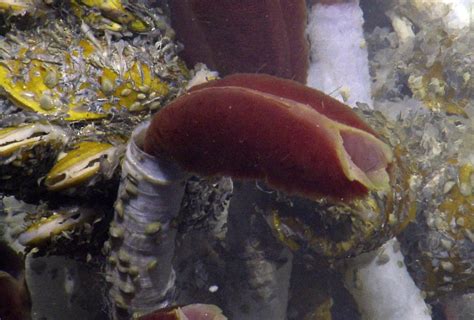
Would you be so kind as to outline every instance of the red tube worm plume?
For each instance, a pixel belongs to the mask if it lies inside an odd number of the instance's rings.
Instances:
[[[319,4],[330,5],[343,3],[356,2],[359,0],[312,0],[311,3],[314,4],[321,3]]]
[[[18,280],[9,274],[3,271],[0,271],[0,319],[22,320],[29,319],[29,311],[30,307],[29,302],[29,295],[25,286],[24,279]]]
[[[270,186],[291,194],[297,194],[311,198],[323,196],[346,199],[365,195],[370,190],[386,190],[390,189],[387,168],[392,161],[392,151],[376,135],[349,107],[322,93],[292,81],[265,75],[238,74],[193,88],[189,93],[182,96],[157,113],[152,121],[145,140],[145,151],[153,154],[166,153],[187,170],[203,175],[222,175],[246,179],[264,179]]]
[[[4,242],[0,242],[0,319],[22,320],[31,318],[30,314],[31,306],[30,294],[26,285],[24,270],[24,260],[17,254]]]
[[[245,0],[235,1],[197,0],[171,0],[170,4],[172,24],[176,31],[177,39],[184,44],[183,57],[188,64],[193,65],[199,62],[204,62],[210,68],[219,71],[222,76],[239,72],[260,73],[265,73],[296,80],[305,84],[309,60],[308,45],[305,34],[306,20],[306,0],[287,0],[265,1]]]
[[[162,309],[154,312],[148,315],[143,316],[138,319],[142,320],[226,320],[227,318],[222,314],[222,310],[214,305],[200,304],[194,304],[181,307],[174,307]]]

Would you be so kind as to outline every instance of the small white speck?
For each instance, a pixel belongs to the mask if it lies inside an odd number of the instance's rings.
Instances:
[[[219,288],[218,287],[217,285],[214,285],[210,286],[208,290],[209,290],[209,292],[213,293],[217,292]]]

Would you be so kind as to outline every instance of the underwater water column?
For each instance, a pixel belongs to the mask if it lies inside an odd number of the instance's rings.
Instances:
[[[112,318],[117,319],[128,319],[132,316],[139,316],[168,305],[174,299],[175,277],[172,262],[174,256],[176,229],[170,225],[174,218],[178,215],[184,191],[184,182],[185,174],[176,164],[166,159],[159,159],[143,152],[141,147],[148,123],[145,123],[136,128],[128,145],[123,167],[121,182],[115,207],[115,214],[109,230],[110,239],[106,247],[108,253],[106,269],[106,279],[110,286],[109,295],[112,306]]]

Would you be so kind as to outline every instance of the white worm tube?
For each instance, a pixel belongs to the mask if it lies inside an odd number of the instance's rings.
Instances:
[[[128,145],[125,158],[122,167],[122,177],[117,199],[115,205],[115,215],[109,231],[110,239],[105,248],[108,253],[106,269],[106,278],[110,286],[109,296],[112,303],[112,317],[116,319],[135,317],[168,305],[173,298],[175,277],[172,262],[174,255],[176,228],[171,227],[172,220],[178,215],[184,191],[184,183],[185,173],[175,164],[165,158],[159,159],[143,152],[141,148],[148,123],[145,123],[136,128]]]
[[[400,251],[398,242],[395,238],[386,243],[378,250],[363,254],[350,260],[348,269],[346,270],[345,281],[346,287],[352,294],[358,305],[364,320],[375,320],[379,319],[394,320],[402,319],[411,320],[427,320],[431,319],[430,311],[425,303],[420,291],[409,274],[404,263],[404,258]]]
[[[367,48],[363,33],[363,20],[362,13],[357,0],[329,5],[323,4],[314,4],[309,13],[307,31],[311,46],[311,61],[306,85],[320,90],[354,107],[357,101],[372,105]]]

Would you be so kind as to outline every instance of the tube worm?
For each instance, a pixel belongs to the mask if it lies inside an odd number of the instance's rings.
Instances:
[[[227,175],[240,178],[265,180],[270,186],[290,194],[299,194],[309,198],[317,198],[322,195],[340,199],[348,199],[365,195],[370,190],[388,191],[389,179],[387,169],[392,161],[393,155],[389,147],[383,142],[347,107],[329,97],[301,103],[311,97],[322,97],[322,94],[291,81],[263,75],[244,75],[232,77],[234,84],[219,86],[219,80],[202,86],[177,99],[157,114],[150,125],[145,142],[145,151],[154,154],[167,153],[186,170],[204,175]],[[297,88],[297,97],[290,95],[291,88]],[[255,80],[256,87],[246,83],[250,79]],[[332,108],[341,109],[341,114],[333,112]],[[278,88],[289,88],[277,94]]]
[[[115,215],[109,231],[110,239],[104,247],[108,254],[106,270],[106,279],[110,285],[109,295],[112,303],[113,319],[130,319],[130,316],[136,316],[150,312],[158,308],[166,306],[172,301],[174,293],[174,271],[171,263],[174,254],[176,229],[170,226],[171,222],[178,214],[184,190],[183,180],[186,175],[175,164],[162,157],[152,157],[141,150],[147,122],[137,128],[133,133],[131,141],[128,145],[122,170],[122,177],[117,200],[115,204]]]
[[[314,199],[321,198],[346,201],[367,195],[371,191],[388,194],[390,189],[388,170],[393,159],[392,151],[350,108],[329,97],[291,81],[265,75],[239,74],[193,88],[189,93],[177,99],[156,115],[148,131],[144,147],[146,152],[158,155],[167,154],[185,169],[203,175],[224,175],[251,180],[263,180],[276,189]],[[226,290],[228,309],[233,317],[241,319],[257,319],[261,318],[284,319],[286,314],[287,295],[291,270],[291,254],[280,247],[268,251],[268,241],[262,217],[255,207],[261,200],[249,182],[243,182],[241,187],[235,192],[229,211],[227,242],[230,251],[235,258],[227,261],[226,273],[229,277]]]
[[[17,320],[30,319],[31,304],[31,300],[28,288],[25,280],[24,261],[19,255],[4,242],[0,242],[0,318],[5,319]]]
[[[242,87],[254,90],[295,101],[309,106],[316,111],[331,119],[367,132],[376,135],[376,132],[364,121],[346,105],[319,90],[306,87],[294,81],[285,80],[266,75],[244,74],[234,74],[218,80],[198,85],[192,88],[191,91],[196,91],[204,88],[215,87]]]
[[[26,283],[24,283],[24,279],[20,280],[16,279],[12,276],[4,271],[0,271],[0,316],[4,319],[20,320],[29,319],[30,306],[28,293],[25,290]]]
[[[236,2],[228,1],[198,0],[172,0],[170,4],[172,25],[176,32],[177,39],[184,44],[183,57],[187,63],[193,65],[199,62],[203,62],[211,69],[219,71],[221,75],[227,75],[238,72],[265,73],[292,79],[305,83],[308,65],[308,46],[305,33],[306,21],[306,0],[295,0],[261,1],[245,0]]]
[[[174,307],[162,309],[146,315],[139,318],[139,320],[227,320],[227,318],[222,314],[222,310],[217,307],[213,305],[203,304],[192,304],[181,307]]]

